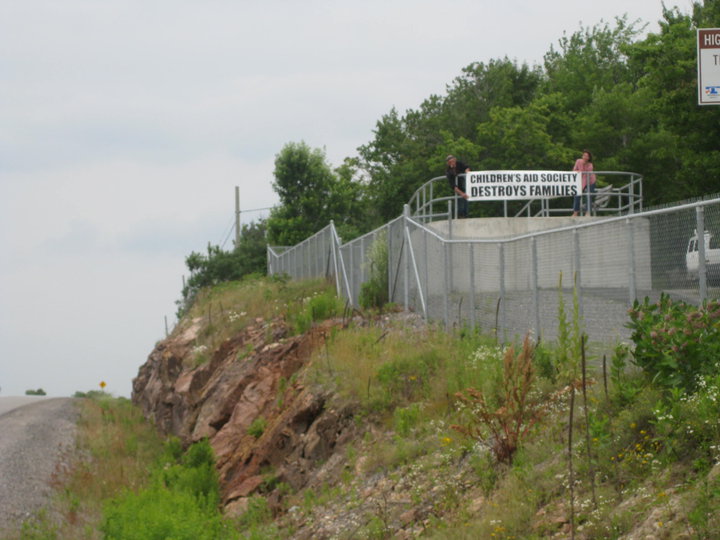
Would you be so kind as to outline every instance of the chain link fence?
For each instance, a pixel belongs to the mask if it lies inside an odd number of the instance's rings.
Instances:
[[[627,310],[636,299],[658,299],[661,292],[694,305],[720,294],[720,198],[609,218],[532,217],[520,218],[445,219],[426,223],[411,215],[407,205],[404,215],[363,236],[343,245],[332,224],[298,245],[288,248],[268,247],[268,274],[286,273],[293,279],[325,277],[334,279],[338,291],[353,307],[358,307],[362,284],[368,280],[373,262],[368,254],[374,242],[387,242],[389,300],[428,319],[443,322],[446,327],[466,327],[497,336],[503,343],[531,332],[544,341],[556,340],[561,303],[568,320],[576,316],[590,341],[610,346],[629,339]]]

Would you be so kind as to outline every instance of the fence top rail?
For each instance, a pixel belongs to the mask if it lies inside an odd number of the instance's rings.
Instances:
[[[324,227],[319,231],[295,245],[287,247],[285,246],[272,246],[268,245],[267,247],[273,254],[277,256],[281,256],[294,250],[299,249],[304,245],[308,243],[317,237],[325,233],[333,228],[333,222]],[[283,250],[279,253],[276,253],[277,250]]]
[[[443,242],[455,244],[465,244],[469,243],[484,244],[491,244],[505,242],[513,242],[535,237],[561,232],[565,232],[592,227],[601,222],[608,223],[638,219],[645,219],[649,217],[687,210],[699,207],[720,204],[720,197],[711,199],[683,204],[675,206],[620,216],[615,216],[605,217],[588,222],[580,222],[541,231],[536,231],[529,233],[524,233],[509,237],[500,237],[489,239],[474,239],[470,238],[456,239],[449,239],[444,237],[439,233],[431,229],[424,224],[411,217],[407,218],[411,223],[422,229],[428,234]]]
[[[359,242],[380,232],[384,229],[389,227],[396,222],[402,219],[402,216],[398,216],[400,217],[395,218],[387,223],[369,232],[355,238],[343,244],[343,246]]]
[[[500,237],[489,239],[474,239],[470,238],[456,239],[449,239],[413,217],[408,217],[409,222],[422,229],[430,235],[443,242],[458,244],[476,243],[481,244],[518,241],[530,238],[558,232],[569,231],[591,227],[600,222],[608,223],[632,219],[640,219],[685,210],[719,204],[720,196],[710,199],[686,203],[679,205],[620,216],[610,216],[599,218],[590,222],[580,222],[551,229],[520,234],[512,237]],[[348,246],[369,237],[401,220],[404,216],[399,216],[384,225],[341,245],[340,247]],[[268,246],[269,252],[277,258],[297,248],[314,237],[310,237],[299,244],[287,248],[283,246]],[[315,235],[325,231],[326,227]]]
[[[272,246],[268,245],[267,248],[272,255],[276,257],[277,257],[281,256],[284,252],[291,248],[293,246]]]

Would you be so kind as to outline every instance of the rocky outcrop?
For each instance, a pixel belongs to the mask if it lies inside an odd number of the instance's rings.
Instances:
[[[216,347],[207,361],[195,366],[198,339],[203,327],[203,319],[194,319],[156,346],[134,380],[132,399],[163,433],[179,436],[186,445],[207,437],[215,451],[225,505],[235,504],[265,486],[283,482],[296,489],[312,484],[318,471],[318,464],[325,461],[354,434],[352,406],[332,407],[326,392],[304,385],[302,375],[314,348],[323,343],[330,326],[337,323],[328,322],[301,336],[288,336],[284,322],[258,320]]]

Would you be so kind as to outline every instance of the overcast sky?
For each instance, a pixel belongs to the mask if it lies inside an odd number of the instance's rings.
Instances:
[[[288,141],[302,141],[325,150],[334,167],[370,140],[376,121],[393,107],[403,112],[444,89],[469,64],[506,56],[533,65],[564,35],[626,13],[656,31],[662,9],[660,0],[506,0],[434,1],[412,0],[318,1],[262,0],[0,0],[0,395],[15,395],[40,386],[52,396],[97,389],[101,380],[114,395],[130,396],[132,378],[165,331],[165,316],[172,327],[188,253],[225,242],[234,217],[234,187],[239,185],[244,223],[268,214],[251,210],[273,206],[278,200],[271,187],[274,157]],[[676,3],[689,12],[690,1]]]

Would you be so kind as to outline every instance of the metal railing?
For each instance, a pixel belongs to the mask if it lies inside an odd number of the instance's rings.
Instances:
[[[716,237],[720,237],[720,197],[666,208],[592,220],[523,218],[516,223],[532,223],[525,232],[501,236],[487,228],[487,219],[463,220],[474,230],[474,237],[449,234],[452,220],[428,221],[429,212],[414,215],[406,205],[404,215],[363,236],[342,245],[332,224],[293,248],[268,248],[268,273],[286,273],[295,278],[326,277],[334,279],[338,293],[357,308],[363,283],[368,281],[373,262],[370,253],[374,242],[386,242],[388,299],[431,320],[442,321],[446,327],[465,326],[494,334],[504,342],[531,331],[539,338],[551,340],[556,338],[561,303],[569,314],[573,305],[591,342],[610,343],[628,339],[627,310],[637,298],[659,298],[661,292],[696,305],[720,294],[720,283],[714,281],[720,269],[712,267],[715,260],[708,257],[705,235],[694,233],[707,230]],[[690,273],[689,262],[694,255],[695,265]],[[543,225],[553,227],[542,230],[532,230]]]
[[[600,184],[607,182],[609,183],[594,193],[587,192],[582,195],[586,208],[592,208],[593,215],[621,215],[641,212],[643,206],[642,175],[631,172],[609,171],[594,171]],[[418,188],[412,195],[408,204],[412,215],[424,222],[440,218],[447,219],[448,214],[456,218],[458,195],[448,195],[450,191],[445,175],[431,179]],[[554,215],[568,215],[572,210],[572,199],[565,198],[528,200],[518,211],[510,212],[507,200],[503,205],[503,217],[548,217]],[[596,203],[602,195],[602,204]],[[475,201],[469,204],[483,204]]]

